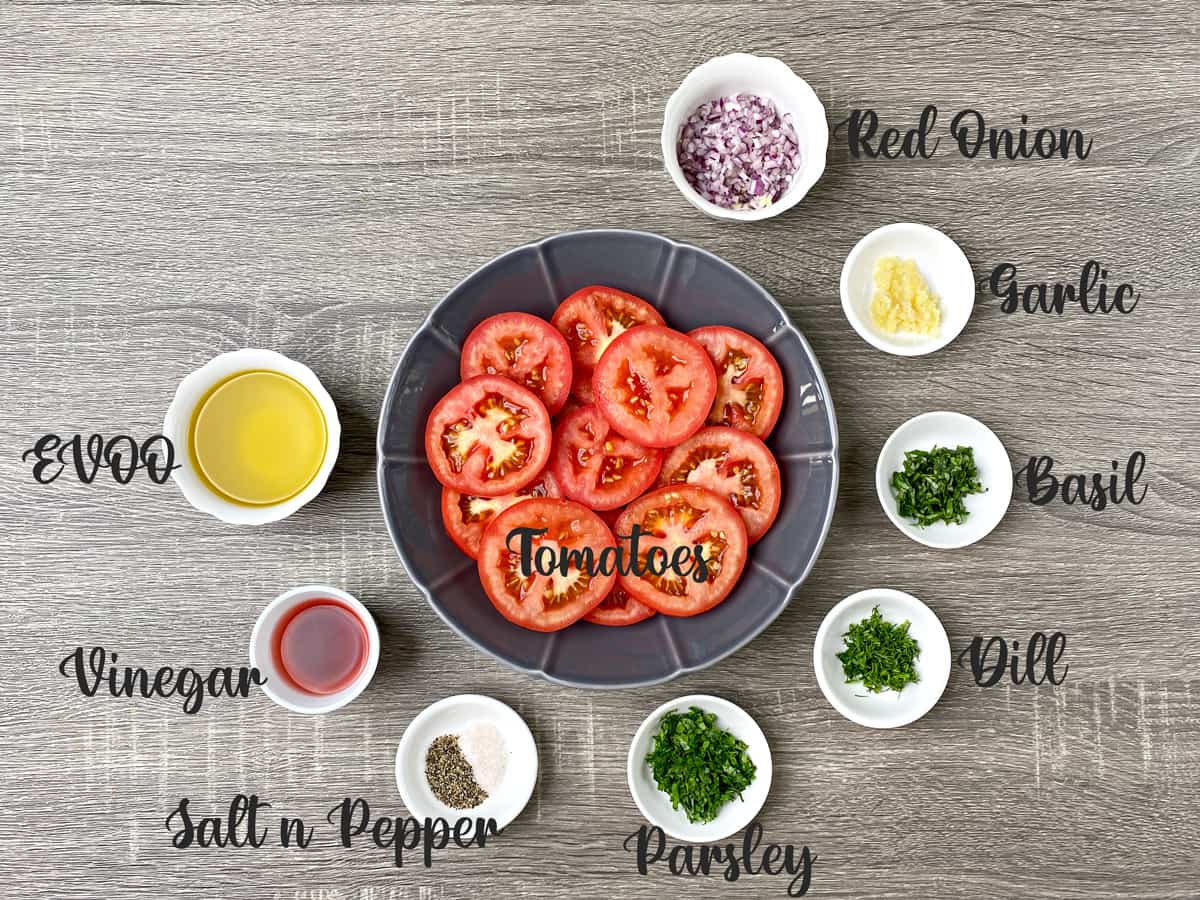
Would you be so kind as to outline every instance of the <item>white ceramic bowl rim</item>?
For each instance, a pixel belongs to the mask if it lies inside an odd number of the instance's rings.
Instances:
[[[184,378],[178,387],[165,415],[163,433],[173,444],[180,467],[171,474],[184,496],[194,508],[231,524],[259,525],[286,518],[316,497],[324,487],[336,462],[340,445],[340,424],[335,403],[313,371],[305,365],[271,350],[249,348],[220,354]],[[195,406],[206,393],[219,383],[237,373],[248,370],[267,370],[290,376],[304,386],[317,401],[326,422],[327,440],[325,456],[316,475],[303,491],[286,501],[268,506],[244,506],[227,500],[209,489],[195,471],[188,444],[188,433]]]
[[[374,676],[380,655],[380,638],[377,625],[369,610],[354,596],[343,590],[324,584],[309,584],[293,588],[276,597],[261,612],[251,632],[249,643],[249,661],[268,679],[260,688],[273,702],[291,711],[308,714],[318,714],[332,711],[346,705],[362,693]],[[363,669],[351,684],[336,693],[325,695],[310,694],[293,687],[280,672],[275,661],[271,641],[276,624],[294,607],[309,600],[322,598],[334,599],[346,605],[359,617],[368,633],[368,656]]]
[[[665,108],[661,142],[664,165],[672,180],[686,199],[703,212],[716,218],[739,221],[757,221],[772,217],[788,210],[801,200],[823,174],[828,146],[829,132],[824,106],[809,84],[779,58],[735,53],[711,59],[690,71],[668,100]],[[684,121],[698,105],[721,94],[701,87],[711,82],[726,83],[740,81],[770,81],[787,88],[776,91],[752,89],[756,94],[769,96],[783,112],[792,114],[801,152],[801,165],[781,199],[764,208],[736,210],[722,207],[703,198],[691,187],[683,173],[677,158],[677,140]],[[794,103],[783,103],[779,97],[784,92],[793,98]],[[746,71],[758,71],[758,76],[752,79],[745,76]],[[705,98],[692,102],[698,94]]]

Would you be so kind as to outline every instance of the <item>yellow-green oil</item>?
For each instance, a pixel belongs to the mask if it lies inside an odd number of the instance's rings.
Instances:
[[[280,504],[302,492],[316,477],[327,453],[328,437],[326,420],[316,399],[300,382],[282,373],[264,370],[250,370],[232,375],[211,388],[194,408],[189,430],[189,453],[199,478],[216,494],[235,504],[260,507]]]

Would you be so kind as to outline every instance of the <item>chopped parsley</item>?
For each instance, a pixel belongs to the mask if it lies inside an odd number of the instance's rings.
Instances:
[[[743,791],[754,780],[756,769],[744,742],[716,726],[716,715],[693,706],[686,713],[670,712],[663,717],[646,760],[651,769],[658,788],[669,796],[674,809],[683,808],[690,823],[705,823],[715,819],[721,807],[730,800],[741,797]]]
[[[965,496],[985,491],[979,480],[972,447],[959,446],[954,449],[936,446],[931,450],[911,450],[906,452],[903,469],[892,472],[891,487],[896,498],[899,514],[925,527],[940,521],[949,524],[963,524],[969,515],[964,502]]]
[[[886,621],[875,606],[870,616],[851,626],[844,636],[846,649],[836,656],[842,662],[846,683],[861,682],[866,689],[874,693],[889,689],[899,692],[908,684],[919,681],[913,662],[920,653],[919,643],[908,634],[910,623],[907,619],[900,626]]]

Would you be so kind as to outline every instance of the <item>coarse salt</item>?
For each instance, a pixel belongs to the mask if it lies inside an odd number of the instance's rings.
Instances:
[[[494,724],[487,722],[478,722],[470,725],[459,734],[459,745],[463,755],[471,766],[478,785],[490,794],[500,785],[506,770],[508,753],[506,744],[502,733]]]

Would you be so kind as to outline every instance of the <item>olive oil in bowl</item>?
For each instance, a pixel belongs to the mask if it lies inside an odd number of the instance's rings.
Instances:
[[[275,506],[296,497],[310,485],[321,470],[329,445],[328,426],[320,405],[311,392],[297,380],[278,371],[251,370],[236,373],[215,384],[200,400],[193,411],[188,436],[189,454],[199,479],[213,492],[233,504],[255,507]]]

